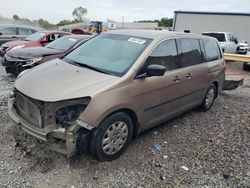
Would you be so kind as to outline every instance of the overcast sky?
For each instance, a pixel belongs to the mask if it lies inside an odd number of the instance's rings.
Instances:
[[[243,0],[239,1],[233,0],[211,0],[207,1],[195,0],[128,0],[56,0],[0,0],[0,16],[11,18],[15,14],[21,17],[28,18],[32,20],[42,18],[47,20],[53,23],[57,23],[61,20],[66,19],[73,19],[72,14],[73,9],[80,6],[88,9],[87,17],[93,20],[105,21],[109,18],[118,22],[122,20],[122,16],[124,16],[124,21],[132,21],[158,19],[164,17],[172,18],[175,10],[183,10],[206,11],[240,12],[249,12],[250,2],[249,0]]]

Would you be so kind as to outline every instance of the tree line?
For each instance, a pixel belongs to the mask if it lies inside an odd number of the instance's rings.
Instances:
[[[48,21],[44,19],[40,19],[31,21],[30,19],[26,18],[20,18],[17,14],[13,15],[13,19],[16,21],[20,21],[20,22],[32,25],[38,25],[43,28],[46,29],[53,29],[58,27],[59,26],[67,25],[77,23],[83,22],[85,15],[87,15],[88,11],[87,9],[82,7],[78,7],[73,10],[72,15],[74,19],[70,20],[65,20],[67,19],[62,20],[56,24],[53,24]],[[137,22],[157,22],[159,27],[171,27],[174,19],[165,17],[166,18],[162,18],[159,20],[148,20],[134,21]]]
[[[13,20],[24,23],[32,25],[38,25],[43,28],[45,29],[49,29],[58,28],[56,27],[61,26],[75,23],[79,23],[83,21],[84,20],[84,16],[88,13],[87,9],[82,7],[78,7],[73,10],[72,15],[74,19],[72,20],[63,20],[56,24],[53,24],[46,20],[42,19],[35,20],[31,21],[30,19],[26,18],[22,18],[15,14],[14,16],[13,14]]]
[[[148,20],[134,21],[137,22],[157,22],[159,27],[172,27],[173,22],[173,18],[169,18],[165,17],[166,18],[162,18],[159,20],[155,19],[157,20]]]

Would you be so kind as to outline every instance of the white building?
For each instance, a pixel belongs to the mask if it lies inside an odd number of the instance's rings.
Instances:
[[[117,29],[154,29],[158,28],[158,23],[156,22],[117,22],[116,25]]]
[[[207,12],[187,11],[175,11],[174,14],[173,31],[182,31],[187,30],[191,32],[192,33],[196,33],[200,34],[203,32],[209,31],[213,31],[230,32],[236,36],[237,38],[242,39],[248,41],[249,44],[250,42],[250,13],[216,12]]]

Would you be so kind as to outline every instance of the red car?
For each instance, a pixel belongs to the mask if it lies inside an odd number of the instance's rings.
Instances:
[[[72,34],[72,33],[60,31],[40,31],[28,36],[24,40],[20,40],[8,42],[3,44],[0,48],[0,57],[3,57],[7,51],[15,49],[18,49],[27,47],[44,46],[49,43],[53,41],[58,38],[62,37],[63,36]]]

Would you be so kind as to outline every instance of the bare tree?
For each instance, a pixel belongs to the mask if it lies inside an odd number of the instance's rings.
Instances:
[[[75,8],[73,12],[72,13],[72,14],[76,21],[83,21],[84,17],[87,13],[88,12],[86,8],[80,7],[76,8]]]

